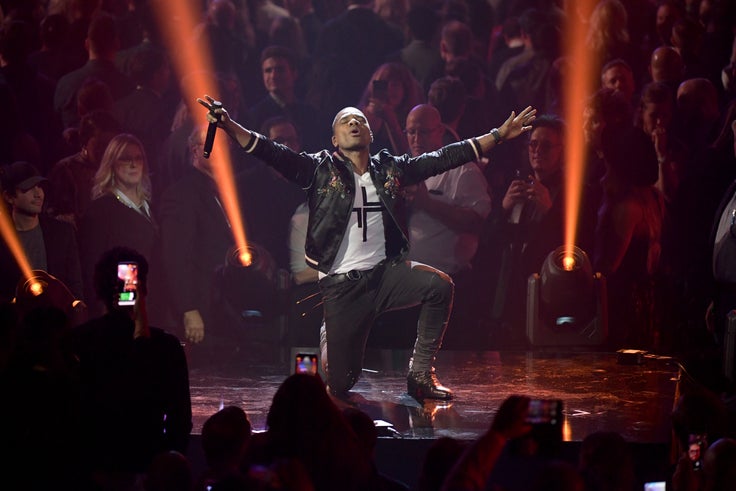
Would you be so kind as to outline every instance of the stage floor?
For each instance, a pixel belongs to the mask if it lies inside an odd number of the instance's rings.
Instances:
[[[392,349],[370,349],[366,354],[363,376],[354,388],[349,402],[381,422],[383,436],[407,439],[432,439],[444,436],[468,440],[473,440],[487,429],[501,402],[511,394],[523,394],[534,398],[561,399],[564,404],[563,441],[580,442],[588,434],[597,431],[616,431],[631,443],[665,443],[670,441],[670,415],[676,395],[680,373],[678,365],[669,357],[650,357],[639,365],[618,365],[615,353],[508,352],[504,351],[441,351],[436,364],[437,372],[442,383],[453,389],[456,398],[452,401],[419,403],[406,393],[406,369],[409,351]],[[190,381],[194,424],[193,433],[199,434],[205,420],[222,407],[234,404],[246,411],[255,431],[264,430],[267,413],[274,394],[291,369],[290,353],[282,353],[271,363],[243,362],[238,366],[191,368]]]

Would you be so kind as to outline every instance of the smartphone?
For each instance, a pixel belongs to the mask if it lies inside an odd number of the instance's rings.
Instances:
[[[644,491],[666,491],[666,482],[664,481],[658,481],[656,482],[648,482],[644,484]]]
[[[523,181],[528,185],[532,185],[533,183],[533,179],[527,174],[523,174],[521,170],[517,169],[515,172],[515,180],[518,180]]]
[[[372,85],[372,92],[371,94],[373,98],[382,101],[387,101],[388,97],[388,80],[373,80]]]
[[[562,400],[556,399],[531,399],[529,403],[528,415],[526,420],[532,427],[529,436],[536,444],[537,448],[536,453],[540,455],[552,456],[557,454],[561,448],[562,438],[563,414],[562,416],[563,404]]]
[[[299,353],[295,355],[295,366],[294,373],[305,373],[315,375],[318,373],[318,358],[317,354],[309,353]]]
[[[707,448],[707,435],[703,434],[690,434],[688,440],[688,456],[693,466],[694,471],[702,469],[704,452]]]
[[[530,399],[527,419],[527,423],[534,425],[541,425],[539,424],[556,426],[561,425],[562,415],[562,401],[557,399]]]
[[[117,272],[118,282],[120,286],[118,293],[117,304],[120,306],[131,306],[135,304],[138,296],[138,264],[134,262],[118,262]]]

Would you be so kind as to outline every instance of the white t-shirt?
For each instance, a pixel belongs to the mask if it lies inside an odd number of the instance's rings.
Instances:
[[[478,245],[478,234],[456,232],[446,225],[423,210],[414,210],[410,215],[409,222],[410,246],[409,259],[426,264],[451,274],[470,268],[470,264],[477,251]],[[487,190],[486,180],[475,163],[471,162],[459,167],[429,178],[424,181],[431,198],[455,206],[471,209],[484,220],[491,211],[491,200]]]
[[[726,281],[731,282],[736,281],[736,273],[730,270],[730,268],[718,264],[719,254],[725,242],[729,240],[735,240],[730,235],[731,226],[736,222],[736,192],[728,204],[724,209],[721,215],[715,238],[713,256],[713,271],[715,279],[721,281]]]
[[[353,207],[346,232],[339,247],[336,258],[329,273],[345,273],[352,270],[366,270],[372,268],[386,258],[384,228],[382,215],[384,207],[379,199],[369,171],[360,176],[354,172],[355,186],[356,190]]]

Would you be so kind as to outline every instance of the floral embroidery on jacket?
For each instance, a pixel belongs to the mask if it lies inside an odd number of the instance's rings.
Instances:
[[[343,181],[342,181],[337,173],[335,168],[331,166],[330,169],[331,176],[329,182],[324,186],[318,189],[317,192],[319,195],[323,195],[328,194],[332,192],[337,192],[341,198],[345,198],[346,195],[349,194],[349,189],[347,189]]]
[[[391,198],[395,199],[399,193],[401,186],[400,181],[398,177],[399,172],[395,169],[389,168],[386,172],[386,180],[383,187],[384,187],[385,191],[389,194]]]

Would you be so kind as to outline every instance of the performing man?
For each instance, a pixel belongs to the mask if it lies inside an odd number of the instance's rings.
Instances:
[[[421,304],[416,339],[407,377],[408,394],[417,399],[452,399],[452,392],[441,384],[434,371],[433,362],[440,347],[451,310],[453,298],[453,282],[447,274],[425,265],[413,265],[406,260],[408,244],[402,188],[479,158],[496,145],[530,130],[537,111],[529,106],[517,115],[513,112],[502,125],[481,136],[446,146],[436,151],[415,157],[409,155],[393,156],[385,149],[371,157],[370,150],[373,135],[365,115],[355,107],[347,107],[338,112],[332,123],[334,152],[326,150],[314,154],[298,153],[238,124],[229,117],[227,111],[208,96],[197,101],[209,110],[207,119],[226,131],[245,151],[259,158],[306,191],[309,210],[309,218],[305,250],[305,261],[320,274],[319,284],[323,298],[329,360],[327,383],[331,394],[344,398],[361,375],[365,345],[374,319],[384,311]]]

